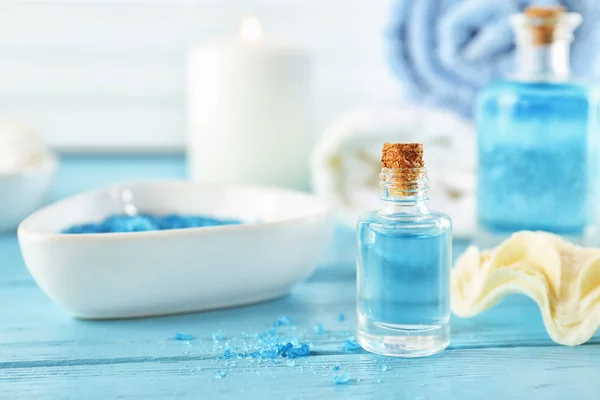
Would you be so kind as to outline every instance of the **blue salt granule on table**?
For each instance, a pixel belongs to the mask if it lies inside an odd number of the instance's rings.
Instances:
[[[319,335],[321,335],[325,333],[325,329],[323,324],[321,323],[317,323],[313,328],[314,331]]]
[[[187,334],[179,332],[175,334],[175,340],[183,341],[187,341],[192,340],[195,338],[191,335]]]
[[[351,338],[346,339],[343,344],[342,346],[343,350],[348,352],[351,351],[355,351],[361,349],[361,348],[360,344],[356,341],[354,337],[349,337]]]
[[[337,385],[347,384],[350,380],[350,378],[348,374],[346,373],[341,373],[343,374],[335,375],[332,379],[332,383],[336,384]]]
[[[87,223],[74,225],[63,230],[62,233],[78,234],[91,233],[113,233],[134,232],[179,229],[242,224],[242,221],[230,219],[220,219],[213,217],[198,215],[181,215],[177,214],[159,215],[144,213],[136,215],[121,215],[123,214],[112,215],[100,222],[94,223]]]
[[[290,358],[294,358],[308,356],[310,353],[310,349],[308,345],[306,344],[299,344],[301,345],[290,347],[292,348],[288,348],[283,356]]]
[[[339,313],[337,316],[337,320],[340,322],[343,322],[345,319],[345,315],[343,313]]]
[[[214,375],[215,379],[222,379],[228,376],[228,375],[225,371],[219,370],[217,371],[216,371]]]
[[[260,355],[262,358],[273,359],[279,355],[277,354],[279,354],[277,349],[268,349],[260,352]]]
[[[236,353],[231,349],[226,349],[222,357],[224,359],[229,359],[234,358],[236,357]]]
[[[292,321],[291,320],[288,316],[285,315],[281,317],[278,320],[273,323],[274,326],[289,326],[293,325]]]
[[[216,332],[212,334],[213,341],[218,342],[222,340],[223,338],[221,333],[220,332]]]
[[[223,359],[240,358],[245,359],[249,358],[256,359],[275,359],[279,357],[286,357],[292,359],[302,357],[310,356],[310,346],[304,343],[300,343],[297,339],[292,339],[291,341],[277,342],[262,344],[260,348],[254,351],[237,353],[232,349],[230,348],[226,350],[221,357]]]
[[[272,340],[272,338],[277,336],[278,334],[277,330],[275,328],[271,328],[270,330],[266,332],[262,332],[258,334],[259,341],[268,341]]]
[[[332,367],[332,371],[338,371],[340,370],[340,366],[341,365],[337,364]]]

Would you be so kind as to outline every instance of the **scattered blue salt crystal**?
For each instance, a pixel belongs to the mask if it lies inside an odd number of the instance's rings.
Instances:
[[[347,384],[350,380],[349,374],[343,373],[342,374],[336,375],[332,378],[332,383],[336,384],[337,385]]]
[[[321,323],[317,323],[313,328],[314,331],[319,335],[321,335],[325,333],[325,329],[323,324]]]
[[[348,352],[351,351],[355,351],[361,349],[361,347],[355,339],[354,337],[350,337],[344,341],[342,348],[343,350]]]
[[[292,321],[291,320],[288,316],[285,315],[281,317],[276,321],[275,321],[273,325],[276,326],[290,326],[292,325]]]
[[[279,352],[275,349],[268,349],[270,350],[265,350],[261,351],[260,356],[263,358],[273,359],[278,356]]]
[[[222,357],[224,359],[229,359],[234,358],[236,357],[236,353],[230,349],[226,349]]]
[[[295,345],[289,342],[288,342],[286,343],[282,343],[278,345],[277,346],[279,355],[280,354],[285,355],[288,350],[293,348],[294,346]]]
[[[262,332],[258,334],[259,341],[268,341],[272,340],[273,337],[277,337],[278,335],[278,333],[276,329],[275,328],[271,328],[270,330],[266,332]]]
[[[191,335],[187,334],[179,332],[175,334],[175,340],[183,341],[187,341],[192,340],[195,338]]]
[[[345,315],[343,313],[339,313],[337,316],[337,320],[340,322],[343,322],[345,319]]]
[[[258,352],[253,352],[249,354],[251,355],[250,356],[255,359],[260,357],[260,353]]]
[[[89,233],[106,233],[129,232],[136,232],[162,230],[204,227],[210,226],[231,225],[241,224],[242,222],[238,220],[228,219],[219,219],[212,217],[197,215],[180,215],[176,214],[162,215],[155,215],[144,213],[136,215],[130,215],[118,214],[112,215],[100,222],[74,225],[63,230],[62,233],[76,234]]]
[[[384,372],[388,370],[390,368],[386,365],[384,364],[380,364],[382,365],[379,365],[379,369],[380,371],[384,371]]]
[[[219,370],[217,371],[216,371],[214,375],[215,379],[222,379],[228,376],[228,375],[225,371]]]
[[[289,358],[294,358],[308,356],[310,352],[309,346],[305,344],[300,344],[302,345],[292,347],[286,351],[285,356]]]
[[[338,371],[340,370],[340,366],[341,365],[337,364],[332,367],[332,371]]]
[[[285,364],[289,367],[294,367],[296,365],[295,361],[291,360],[290,360]]]
[[[221,333],[220,332],[217,332],[213,333],[212,337],[215,342],[221,341],[223,338]]]

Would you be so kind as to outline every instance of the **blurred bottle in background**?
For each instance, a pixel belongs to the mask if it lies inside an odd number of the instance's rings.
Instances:
[[[514,15],[511,21],[516,34],[518,70],[512,78],[491,83],[480,92],[475,108],[475,116],[478,134],[478,245],[484,248],[494,246],[514,232],[522,230],[542,230],[558,234],[583,245],[595,245],[596,217],[593,207],[596,191],[598,116],[598,93],[593,86],[570,76],[569,51],[574,31],[581,22],[581,14],[567,12],[561,7],[529,7],[524,13]]]

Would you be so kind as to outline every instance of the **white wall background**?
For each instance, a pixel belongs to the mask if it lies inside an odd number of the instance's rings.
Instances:
[[[15,0],[0,0],[0,116],[19,117],[33,125],[53,147],[65,151],[167,151],[183,149],[185,134],[185,115],[184,56],[190,45],[218,35],[236,34],[240,18],[248,13],[261,18],[265,34],[309,48],[312,55],[315,92],[316,136],[343,110],[365,103],[398,95],[399,87],[388,69],[385,51],[384,34],[391,7],[391,0],[109,0],[102,1]]]

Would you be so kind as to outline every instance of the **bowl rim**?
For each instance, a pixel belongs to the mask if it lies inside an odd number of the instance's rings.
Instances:
[[[130,240],[146,238],[182,236],[217,233],[221,232],[258,229],[276,227],[295,222],[316,219],[332,215],[333,207],[329,202],[311,193],[271,186],[252,184],[233,184],[193,181],[180,178],[178,179],[159,179],[127,181],[88,190],[60,199],[38,209],[21,221],[17,230],[19,240],[24,237],[39,240],[77,240],[81,241],[114,240]],[[40,215],[66,201],[76,201],[81,198],[99,193],[135,186],[151,186],[154,185],[192,185],[217,188],[224,190],[231,188],[247,190],[269,191],[281,194],[289,194],[313,201],[319,210],[304,215],[264,222],[245,222],[241,224],[161,230],[129,232],[85,233],[73,234],[58,232],[41,232],[32,228]]]

